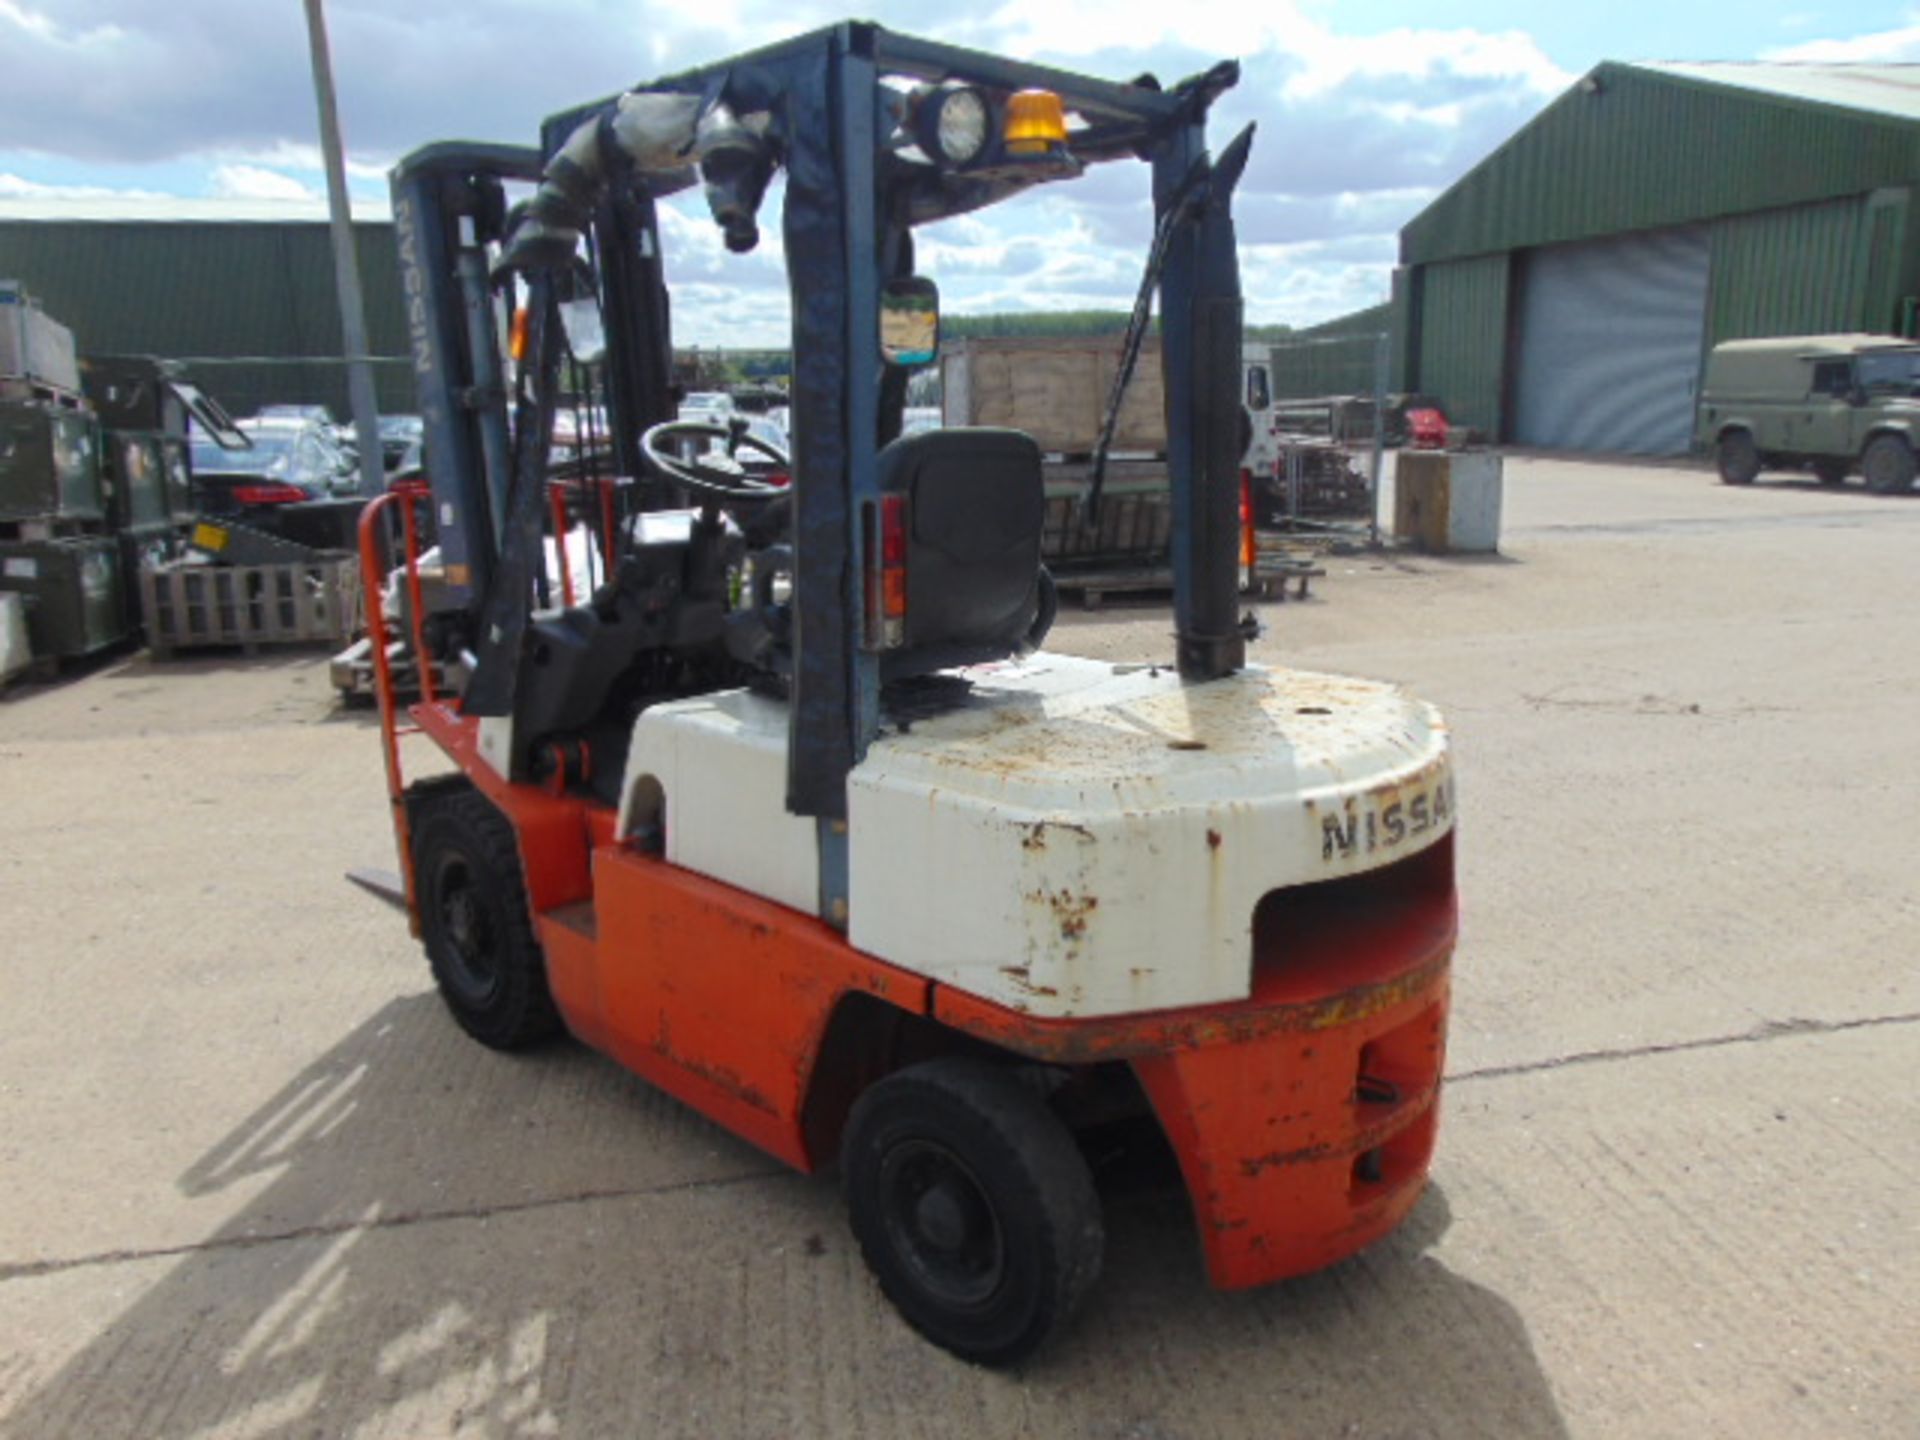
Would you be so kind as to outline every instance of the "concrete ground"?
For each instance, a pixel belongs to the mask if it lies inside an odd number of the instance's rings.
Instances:
[[[1459,740],[1463,906],[1447,1111],[1432,1190],[1400,1235],[1328,1273],[1256,1294],[1210,1293],[1178,1198],[1133,1196],[1113,1211],[1107,1273],[1076,1329],[1020,1374],[973,1370],[920,1343],[881,1302],[852,1248],[832,1178],[799,1179],[577,1047],[503,1059],[457,1036],[398,917],[341,883],[347,866],[391,863],[374,732],[364,715],[336,713],[319,657],[112,664],[58,686],[16,688],[0,708],[5,940],[0,973],[0,1432],[23,1437],[335,1436],[1188,1437],[1920,1436],[1920,841],[1920,503],[1776,482],[1730,491],[1697,470],[1513,460],[1501,559],[1337,558],[1311,602],[1271,607],[1260,659],[1400,678],[1445,707]],[[1061,647],[1105,655],[1169,653],[1164,609],[1117,606],[1061,624]]]

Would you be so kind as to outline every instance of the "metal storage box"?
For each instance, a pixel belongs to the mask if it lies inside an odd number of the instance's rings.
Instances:
[[[26,622],[26,606],[24,596],[15,592],[0,591],[0,683],[10,680],[30,667],[32,656]]]
[[[80,384],[73,333],[46,315],[18,280],[0,280],[0,378],[15,378],[77,394]]]
[[[182,376],[179,364],[145,356],[89,356],[82,364],[83,387],[105,426],[111,429],[154,431],[184,437],[187,433],[187,408],[170,383]]]
[[[168,513],[176,521],[187,520],[196,515],[198,509],[192,481],[191,449],[188,440],[167,436],[159,440]]]
[[[0,521],[63,520],[99,520],[105,516],[105,498],[100,466],[98,423],[84,411],[36,402],[0,401]]]
[[[1396,460],[1393,539],[1397,542],[1412,544],[1431,553],[1491,553],[1498,549],[1502,504],[1503,482],[1501,456],[1491,452],[1437,452],[1401,451]]]
[[[173,439],[186,440],[192,420],[211,435],[227,437],[225,442],[243,446],[244,440],[235,435],[232,419],[217,402],[188,381],[183,363],[150,356],[88,356],[81,366],[84,390],[107,429],[155,432]]]
[[[165,469],[156,437],[128,432],[108,432],[105,448],[109,512],[113,524],[119,528],[149,526],[170,519]]]
[[[21,594],[27,600],[29,633],[35,657],[45,659],[71,658],[86,655],[125,638],[132,630],[121,582],[119,543],[114,536],[89,536],[39,541],[0,542],[0,589]]]

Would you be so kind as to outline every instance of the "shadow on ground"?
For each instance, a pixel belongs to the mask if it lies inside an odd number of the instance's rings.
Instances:
[[[1558,1436],[1565,1432],[1521,1317],[1502,1297],[1455,1274],[1429,1252],[1448,1223],[1447,1199],[1434,1189],[1399,1234],[1356,1260],[1296,1283],[1238,1296],[1209,1292],[1200,1276],[1181,1196],[1130,1193],[1113,1207],[1108,1272],[1075,1329],[1019,1376],[973,1370],[922,1344],[891,1316],[859,1265],[831,1181],[789,1176],[633,1083],[606,1083],[610,1065],[569,1046],[524,1061],[479,1055],[472,1084],[435,998],[393,1000],[271,1098],[178,1180],[191,1196],[247,1196],[217,1233],[181,1254],[84,1260],[14,1275],[64,1307],[62,1285],[139,1295],[4,1419],[17,1436],[394,1435],[1060,1435],[1100,1440],[1178,1440],[1199,1435]],[[651,1147],[644,1184],[581,1185],[553,1110],[567,1103],[599,1111],[564,1133],[566,1144]]]

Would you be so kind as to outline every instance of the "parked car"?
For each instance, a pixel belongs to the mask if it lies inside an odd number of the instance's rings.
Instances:
[[[354,489],[354,464],[339,447],[329,429],[310,419],[260,416],[236,422],[236,428],[251,441],[251,448],[227,450],[196,428],[191,437],[191,455],[196,503],[202,513],[213,515],[243,515],[249,511],[322,499]]]
[[[335,420],[330,410],[325,405],[284,403],[260,406],[254,418],[281,420],[304,420],[324,428],[336,441],[344,433]]]
[[[422,445],[424,436],[424,421],[419,415],[381,415],[378,420],[382,466],[387,475],[392,476],[402,467],[402,463]],[[357,426],[349,424],[337,429],[337,436],[344,453],[357,461]]]
[[[1732,341],[1716,346],[1708,358],[1696,425],[1696,445],[1712,451],[1723,482],[1746,485],[1767,469],[1810,470],[1823,484],[1836,485],[1857,469],[1871,490],[1887,494],[1909,491],[1917,476],[1916,447],[1920,445],[1920,343],[1891,336],[1839,334]]]
[[[679,407],[683,415],[688,411],[715,412],[728,415],[734,414],[737,408],[732,396],[724,391],[697,391],[686,394]]]

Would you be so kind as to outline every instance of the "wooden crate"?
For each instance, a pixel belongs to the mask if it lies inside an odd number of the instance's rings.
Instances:
[[[164,658],[175,649],[204,646],[238,646],[250,652],[260,646],[319,643],[341,645],[365,626],[357,557],[339,556],[304,562],[249,566],[217,566],[180,561],[142,566],[140,577],[142,611],[150,649],[156,658]]]
[[[1032,436],[1042,451],[1071,456],[1090,454],[1096,447],[1120,353],[1120,336],[1101,336],[1082,339],[972,338],[949,343],[942,356],[942,411],[946,426],[992,426],[1019,429]],[[1161,454],[1167,445],[1159,343],[1150,337],[1142,349],[1118,419],[1114,451]]]

